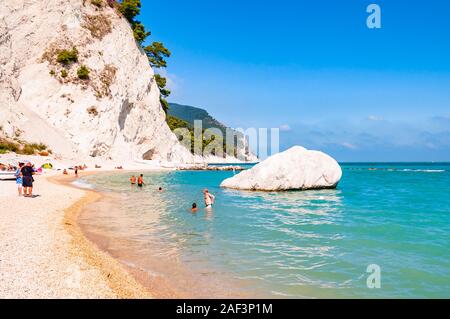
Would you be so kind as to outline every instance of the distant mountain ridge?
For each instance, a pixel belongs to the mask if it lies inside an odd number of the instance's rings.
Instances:
[[[178,118],[187,122],[192,126],[194,126],[194,120],[202,120],[202,124],[204,129],[211,128],[217,128],[221,130],[225,136],[226,129],[227,127],[222,123],[217,120],[213,117],[204,109],[192,106],[175,103],[169,103],[169,107],[168,114]]]
[[[169,114],[168,122],[169,126],[172,130],[178,127],[186,127],[187,124],[192,131],[195,120],[202,120],[202,129],[217,128],[222,132],[224,140],[226,137],[226,131],[228,127],[213,117],[204,109],[192,106],[175,103],[169,103],[168,116]],[[248,148],[248,142],[244,134],[231,128],[234,132],[235,145],[237,145],[237,140],[243,141],[245,148],[243,153],[247,161],[254,162],[258,161],[258,159]]]

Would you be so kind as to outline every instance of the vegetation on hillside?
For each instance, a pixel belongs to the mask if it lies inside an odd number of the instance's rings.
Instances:
[[[160,90],[160,101],[162,106],[166,113],[168,113],[167,112],[169,108],[169,104],[166,99],[170,94],[171,92],[166,87],[167,79],[163,77],[159,74],[155,74],[155,80]]]
[[[129,22],[133,31],[133,35],[144,51],[148,58],[150,65],[154,68],[163,68],[167,67],[166,58],[170,57],[171,53],[164,45],[162,42],[153,42],[149,45],[145,46],[143,44],[151,34],[151,32],[146,30],[144,25],[138,20],[135,18],[140,14],[141,6],[141,0],[121,0],[116,3],[118,10]],[[167,82],[165,78],[156,73],[155,78],[156,82],[161,92],[160,101],[163,108],[166,114],[169,107],[169,104],[166,99],[170,95],[170,91],[166,87]]]
[[[89,74],[90,72],[88,68],[84,65],[83,65],[78,68],[77,73],[79,79],[85,80],[89,79]]]
[[[18,139],[14,139],[0,138],[0,154],[5,154],[9,152],[13,152],[19,154],[29,155],[33,155],[38,154],[38,155],[47,156],[52,153],[45,144],[41,143],[29,143]]]
[[[190,130],[193,130],[191,125],[186,121],[176,117],[175,116],[167,115],[167,123],[170,129],[173,131],[178,128],[186,128]]]
[[[204,109],[187,105],[183,105],[175,103],[170,103],[170,107],[168,113],[168,117],[177,119],[182,120],[186,125],[180,127],[194,127],[194,120],[202,120],[203,133],[206,129],[213,128],[219,129],[222,133],[222,136],[225,140],[228,127],[222,123],[217,120],[213,117]],[[233,130],[234,139],[232,143],[233,143],[234,147],[234,156],[237,156],[237,148],[242,147],[237,141],[245,139],[244,135],[241,132]],[[226,142],[224,139],[223,144],[223,153],[226,154]],[[168,126],[173,130],[173,124]]]
[[[139,21],[134,18],[140,14],[141,4],[141,0],[123,0],[118,3],[118,10],[128,21],[131,25],[135,39],[142,45],[142,44],[151,33],[152,32],[146,31],[145,26]]]
[[[73,62],[77,62],[78,60],[78,52],[76,48],[75,47],[71,49],[73,50],[62,50],[58,53],[57,58],[57,62],[58,62],[64,65],[67,65]]]
[[[103,4],[103,1],[101,0],[91,0],[91,3],[95,6],[99,8],[101,8]]]
[[[203,128],[207,129],[208,128],[217,128],[221,130],[225,137],[227,127],[213,117],[204,109],[187,105],[183,105],[175,103],[170,103],[170,108],[168,114],[184,120],[188,122],[189,124],[193,126],[195,120],[201,120]]]
[[[88,114],[95,117],[96,115],[97,117],[99,113],[98,112],[97,108],[94,106],[90,106],[92,107],[87,108],[87,110],[86,110]]]
[[[147,56],[152,67],[157,68],[163,68],[167,67],[167,63],[165,59],[166,58],[170,57],[171,53],[164,45],[162,42],[153,42],[152,44],[143,48]]]
[[[193,126],[188,122],[177,117],[167,114],[167,121],[168,125],[171,130],[176,132],[177,129],[188,129],[189,133],[190,140],[189,141],[190,149],[191,153],[195,154],[195,145],[201,145],[201,151],[204,152],[207,147],[212,148],[211,153],[213,155],[219,155],[216,150],[225,155],[226,153],[226,145],[225,141],[223,137],[219,135],[209,134],[207,136],[207,128],[203,128],[202,131],[201,136],[196,137]],[[183,139],[183,136],[177,136],[182,143]],[[236,149],[234,152],[234,156],[238,155]]]
[[[94,15],[85,15],[84,18],[84,22],[83,27],[90,31],[91,35],[96,38],[101,39],[112,31],[112,25],[111,21],[108,17],[107,15],[101,14],[96,14]],[[98,6],[93,3],[94,5],[98,7]],[[101,3],[100,6],[101,8]]]

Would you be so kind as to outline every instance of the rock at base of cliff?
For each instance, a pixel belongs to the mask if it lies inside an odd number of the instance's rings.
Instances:
[[[319,151],[308,150],[300,146],[294,146],[286,151],[276,154],[251,168],[223,181],[221,187],[246,190],[277,191],[317,189],[335,188],[340,180],[342,175],[342,170],[338,163],[331,156]]]

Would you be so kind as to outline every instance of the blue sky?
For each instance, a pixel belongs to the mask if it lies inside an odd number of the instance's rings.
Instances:
[[[150,41],[162,41],[173,52],[166,71],[172,93],[169,101],[206,108],[214,116],[231,127],[281,127],[281,149],[297,144],[324,151],[341,161],[450,161],[450,1],[409,1],[405,0],[373,1],[353,0],[279,1],[187,1],[175,0],[155,1],[143,0],[140,20],[153,32]],[[371,2],[381,6],[382,29],[373,30],[366,27],[366,8]]]

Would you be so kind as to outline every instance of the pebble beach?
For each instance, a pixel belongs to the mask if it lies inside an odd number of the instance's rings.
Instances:
[[[0,181],[0,298],[148,298],[152,296],[141,286],[113,259],[99,250],[83,236],[76,223],[79,210],[88,202],[95,199],[96,194],[64,185],[69,179],[51,173],[35,177],[34,198],[18,197],[15,181]]]

